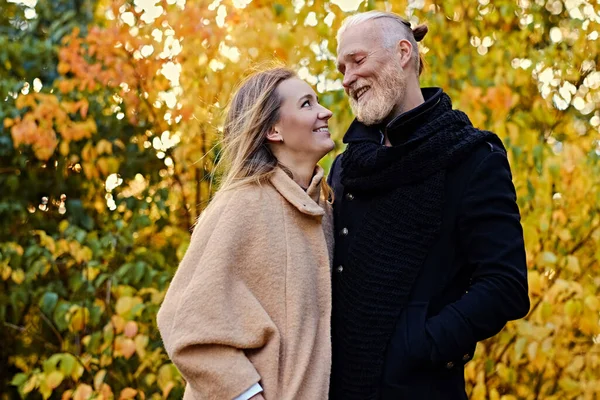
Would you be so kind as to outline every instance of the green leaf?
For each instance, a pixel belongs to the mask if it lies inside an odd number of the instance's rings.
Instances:
[[[282,5],[278,3],[274,3],[276,4],[273,4],[273,8],[275,12],[275,15],[278,16],[282,15],[285,11],[285,7]]]
[[[20,386],[24,384],[27,380],[28,379],[28,375],[24,373],[17,373],[13,378],[10,383],[11,385],[16,386]]]
[[[53,320],[57,327],[61,331],[67,329],[68,325],[66,320],[66,316],[70,306],[67,302],[62,302],[56,307],[54,311]]]
[[[66,376],[70,376],[77,362],[76,358],[72,355],[67,353],[68,354],[63,354],[63,355],[60,362],[60,371]]]
[[[45,315],[50,316],[51,316],[55,308],[58,301],[58,296],[56,293],[52,292],[46,292],[40,300],[39,304],[40,308]]]

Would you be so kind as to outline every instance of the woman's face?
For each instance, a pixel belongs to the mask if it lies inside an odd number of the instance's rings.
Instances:
[[[277,89],[282,101],[280,109],[280,120],[274,127],[268,139],[282,147],[285,152],[293,154],[294,158],[303,158],[316,162],[334,148],[334,143],[331,138],[327,122],[333,113],[318,103],[316,95],[312,88],[304,81],[298,78],[290,78],[280,83]]]

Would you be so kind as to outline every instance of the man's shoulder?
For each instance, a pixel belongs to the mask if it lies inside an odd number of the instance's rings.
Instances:
[[[468,153],[467,155],[460,164],[468,163],[469,164],[473,163],[477,164],[492,153],[499,153],[505,155],[507,154],[503,141],[495,134],[491,132],[472,128],[480,135],[484,136],[483,139],[478,141]]]
[[[471,176],[472,174],[490,155],[495,154],[498,156],[506,157],[507,154],[506,149],[501,139],[496,135],[490,132],[480,130],[476,130],[486,137],[482,140],[478,141],[471,149],[458,160],[450,166],[449,171],[451,175],[460,180]]]

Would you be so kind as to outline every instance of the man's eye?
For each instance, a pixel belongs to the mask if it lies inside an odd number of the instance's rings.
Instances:
[[[362,64],[366,58],[367,57],[362,57],[364,58],[357,59],[356,62],[358,64]]]

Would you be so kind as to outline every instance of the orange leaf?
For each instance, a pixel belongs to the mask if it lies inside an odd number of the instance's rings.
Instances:
[[[66,75],[70,70],[70,65],[64,62],[59,62],[57,69],[58,73],[62,75]]]
[[[89,105],[88,101],[85,99],[83,99],[78,102],[78,103],[80,107],[79,109],[81,117],[85,119],[87,116]]]
[[[119,400],[125,400],[134,399],[136,394],[137,394],[137,390],[128,387],[128,388],[123,389],[120,394]]]
[[[136,335],[138,331],[138,327],[136,322],[134,321],[128,321],[125,326],[124,331],[124,335],[127,337],[132,338]]]

